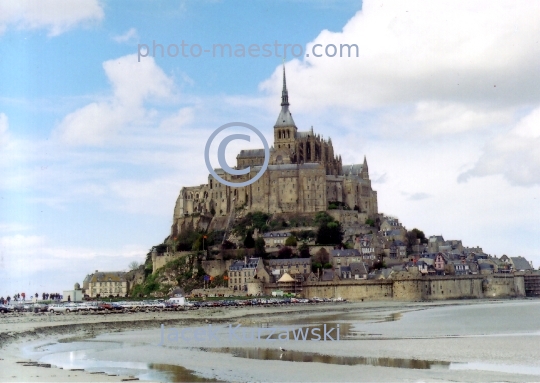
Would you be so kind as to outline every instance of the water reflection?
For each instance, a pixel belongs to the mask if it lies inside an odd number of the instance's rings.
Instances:
[[[331,337],[336,340],[343,340],[357,335],[357,331],[351,331],[352,324],[348,323],[329,323],[325,324],[320,324],[312,326],[307,326],[289,331],[288,335],[291,340],[299,338],[301,341],[305,338],[297,332],[300,330],[303,334],[307,332],[306,340],[318,340],[322,339],[325,332],[328,332]],[[280,333],[284,334],[286,332],[280,332],[278,327],[269,327],[276,329],[276,334],[270,336],[270,339],[279,339]],[[338,329],[339,331],[339,338],[338,335]],[[315,329],[318,331],[313,331]]]
[[[218,380],[210,378],[205,378],[195,375],[192,371],[185,368],[181,366],[166,364],[149,364],[149,369],[157,370],[163,372],[167,378],[167,382],[223,382]]]
[[[202,349],[206,351],[231,354],[236,357],[264,360],[278,360],[292,362],[308,362],[341,365],[365,365],[412,369],[425,369],[442,368],[449,369],[450,362],[413,359],[365,357],[339,356],[334,356],[298,351],[290,351],[281,352],[280,350],[259,348],[243,348],[225,347],[223,348],[216,348]]]
[[[60,352],[56,352],[46,355],[39,359],[39,363],[48,363],[56,367],[60,367],[67,370],[79,369],[90,373],[121,376],[134,376],[142,380],[147,380],[163,382],[219,382],[218,380],[210,378],[203,378],[194,374],[194,372],[181,366],[165,364],[150,364],[143,362],[136,362],[114,361],[92,359],[86,350],[75,350],[77,351]]]

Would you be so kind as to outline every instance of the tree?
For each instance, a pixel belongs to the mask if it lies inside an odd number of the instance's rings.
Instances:
[[[373,227],[375,226],[375,221],[373,219],[369,218],[367,218],[365,222],[365,224],[370,226]]]
[[[286,239],[285,244],[287,246],[297,246],[297,240],[295,236],[293,235],[291,235]]]
[[[299,255],[302,258],[308,258],[312,255],[310,255],[309,247],[306,242],[304,242],[298,247]]]
[[[130,262],[128,266],[130,270],[134,270],[138,268],[139,267],[139,263],[136,261]]]
[[[338,244],[342,242],[343,236],[342,228],[340,222],[330,222],[328,223],[324,223],[320,225],[317,232],[316,241],[317,244],[325,245],[334,244]]]
[[[262,237],[258,237],[255,241],[255,242],[254,246],[255,250],[254,252],[256,256],[263,257],[267,256],[266,255],[265,242],[263,238]]]
[[[249,230],[244,240],[244,247],[249,249],[255,247],[255,241],[252,236],[252,232],[250,231]]]
[[[428,242],[426,236],[425,238],[425,234],[420,230],[415,228],[406,233],[407,251],[408,254],[411,254],[413,251],[412,247],[417,244],[420,243],[425,244]]]
[[[322,264],[328,263],[330,258],[329,255],[328,251],[324,248],[320,248],[314,256],[313,259],[314,262]]]
[[[287,246],[283,246],[278,252],[278,258],[281,259],[288,259],[292,257],[293,252],[291,248]]]
[[[314,220],[316,225],[321,226],[321,225],[326,223],[333,222],[334,220],[334,218],[327,213],[323,211],[316,213]]]

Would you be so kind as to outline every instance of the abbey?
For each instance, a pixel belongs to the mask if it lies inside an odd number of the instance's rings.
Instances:
[[[307,131],[299,131],[289,109],[288,94],[284,67],[281,111],[274,127],[274,144],[270,150],[269,166],[264,175],[255,182],[245,187],[230,187],[220,183],[210,175],[207,184],[182,188],[176,202],[173,220],[173,228],[179,219],[195,214],[225,216],[234,209],[243,207],[249,211],[260,211],[268,213],[306,213],[327,210],[329,203],[338,202],[372,217],[378,213],[377,194],[372,188],[365,156],[362,164],[343,165],[341,156],[335,154],[331,139],[325,140],[311,129]],[[237,157],[236,169],[250,168],[250,173],[243,175],[232,175],[216,168],[216,174],[231,182],[242,182],[253,178],[258,172],[264,162],[264,148],[253,150],[241,150]]]

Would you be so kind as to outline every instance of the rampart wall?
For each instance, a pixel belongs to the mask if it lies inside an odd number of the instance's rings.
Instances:
[[[425,300],[465,299],[484,298],[500,298],[525,297],[524,279],[522,275],[508,276],[493,276],[468,275],[466,276],[433,276],[429,277],[415,276],[390,280],[359,280],[324,282],[311,282],[303,284],[302,296],[306,298],[318,297],[323,298],[341,298],[353,301],[366,300],[380,300],[391,299],[408,301]]]

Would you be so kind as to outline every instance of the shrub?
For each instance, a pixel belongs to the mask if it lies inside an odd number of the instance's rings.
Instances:
[[[297,240],[295,236],[293,235],[291,235],[286,239],[285,244],[287,246],[297,246]]]

